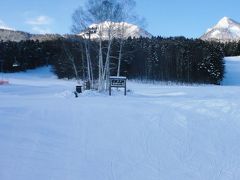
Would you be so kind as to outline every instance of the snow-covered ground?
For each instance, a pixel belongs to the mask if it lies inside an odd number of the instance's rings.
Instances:
[[[223,80],[223,85],[234,86],[240,86],[240,57],[227,57],[229,58],[225,58],[226,66],[226,73],[224,81]]]
[[[0,180],[117,180],[225,180],[239,180],[240,174],[240,86],[236,86],[240,79],[237,73],[237,65],[240,70],[240,61],[232,61],[230,57],[226,62],[227,66],[227,74],[224,83],[229,86],[168,86],[156,84],[143,84],[128,82],[128,88],[132,90],[126,98],[119,92],[115,92],[112,97],[91,92],[86,92],[77,99],[73,94],[75,81],[58,80],[50,73],[48,68],[43,68],[25,73],[5,74],[4,78],[10,81],[10,85],[0,86]]]

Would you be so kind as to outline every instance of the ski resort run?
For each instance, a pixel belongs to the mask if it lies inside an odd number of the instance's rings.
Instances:
[[[226,58],[226,75],[222,86],[206,85],[179,85],[159,83],[153,83],[144,84],[137,82],[128,82],[128,96],[124,97],[121,91],[114,90],[111,97],[107,94],[102,94],[92,91],[85,91],[79,98],[75,98],[73,92],[76,81],[58,80],[51,72],[51,68],[41,68],[23,73],[4,74],[3,78],[10,84],[0,86],[0,180],[93,180],[98,179],[121,180],[171,180],[175,179],[182,180],[237,180],[240,176],[240,120],[240,57],[233,58]]]

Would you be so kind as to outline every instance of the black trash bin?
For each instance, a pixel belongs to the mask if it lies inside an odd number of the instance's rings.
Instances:
[[[76,92],[78,93],[82,93],[82,86],[76,86]]]

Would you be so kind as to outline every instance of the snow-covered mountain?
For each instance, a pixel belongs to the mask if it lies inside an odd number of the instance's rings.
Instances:
[[[30,36],[32,36],[28,33],[19,31],[15,31],[10,29],[0,29],[0,41],[13,41],[18,42],[24,40],[22,41],[30,39]]]
[[[151,38],[152,36],[150,33],[143,29],[135,25],[128,23],[124,22],[118,23],[106,21],[105,22],[97,24],[93,24],[89,26],[89,28],[96,29],[91,35],[91,39],[96,39],[101,35],[103,39],[103,40],[107,40],[108,38],[109,29],[111,29],[111,36],[117,38],[125,38],[125,39],[129,37],[135,38],[146,37]],[[79,35],[83,37],[88,37],[87,31],[80,33]]]
[[[127,23],[117,23],[105,22],[103,23],[90,25],[89,28],[96,28],[96,32],[92,34],[91,35],[91,39],[97,39],[99,36],[100,32],[102,32],[103,41],[104,40],[108,39],[108,31],[109,27],[111,27],[113,35],[116,38],[124,38],[133,37],[131,38],[147,37],[151,38],[152,36],[151,34],[139,27],[135,25]],[[14,41],[16,42],[30,40],[36,40],[43,41],[52,40],[60,38],[68,38],[74,39],[79,37],[79,35],[83,37],[89,37],[84,32],[77,35],[72,34],[68,35],[50,34],[33,34],[25,32],[12,30],[13,29],[1,29],[0,27],[0,41]]]
[[[0,41],[5,41],[3,42],[10,41],[19,42],[21,41],[32,40],[36,41],[35,40],[43,41],[52,40],[62,37],[61,35],[55,34],[32,34],[25,32],[21,31],[17,31],[9,29],[0,29]]]
[[[240,40],[240,23],[237,22],[227,17],[224,17],[213,27],[207,30],[207,31],[201,38],[201,39],[210,41],[213,40],[223,42],[236,41]]]

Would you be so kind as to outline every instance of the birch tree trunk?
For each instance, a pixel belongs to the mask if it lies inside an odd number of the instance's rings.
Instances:
[[[93,71],[91,58],[90,53],[90,37],[87,41],[85,38],[85,49],[87,61],[87,68],[88,80],[90,84],[90,88],[92,89],[94,85],[93,84]]]
[[[120,76],[121,66],[122,56],[123,44],[123,40],[120,40],[120,46],[118,59],[118,63],[117,76],[119,77]]]
[[[99,65],[98,70],[98,79],[99,77],[98,82],[98,90],[101,91],[104,89],[104,85],[102,84],[104,84],[103,71],[103,60],[102,45],[102,40],[100,40],[99,43],[99,62],[98,67]]]
[[[64,51],[67,57],[70,61],[73,67],[74,72],[76,77],[77,83],[80,84],[80,79],[77,69],[75,62],[75,60],[71,53],[66,47],[64,43],[63,44]]]
[[[110,56],[112,41],[112,39],[110,39],[108,43],[107,53],[106,58],[104,69],[103,75],[103,79],[105,79],[105,89],[107,89],[109,84],[110,68]]]

